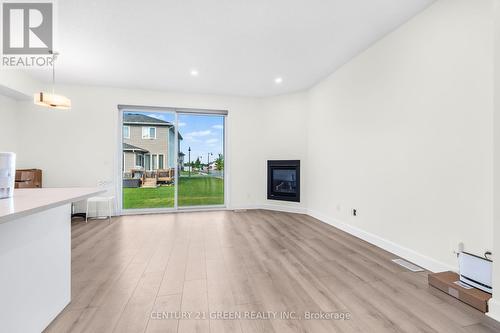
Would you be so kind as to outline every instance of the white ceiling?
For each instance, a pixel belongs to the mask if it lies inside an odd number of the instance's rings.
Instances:
[[[309,87],[428,6],[434,0],[165,0],[148,1],[114,0],[59,0],[58,5],[58,28],[56,49],[61,54],[56,64],[58,83],[71,83],[190,92],[256,96],[266,96],[301,90]],[[39,78],[50,80],[49,72],[34,73]],[[196,78],[189,74],[194,68],[200,73]],[[283,77],[283,82],[279,85],[274,82],[276,77]]]

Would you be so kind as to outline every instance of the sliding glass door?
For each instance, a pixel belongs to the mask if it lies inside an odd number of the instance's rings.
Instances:
[[[178,200],[179,207],[186,207],[220,205],[224,205],[224,116],[216,115],[184,114],[178,114],[178,122],[180,129],[180,146]]]
[[[205,114],[198,112],[172,109],[144,108],[131,107],[121,109],[121,131],[122,135],[120,150],[122,161],[121,175],[122,207],[123,211],[130,212],[168,210],[221,206],[225,204],[224,196],[225,180],[225,116],[220,114]]]
[[[176,181],[176,162],[175,158],[176,144],[176,114],[172,112],[124,111],[122,115],[122,157],[123,161],[122,168],[122,209],[142,209],[175,208]]]

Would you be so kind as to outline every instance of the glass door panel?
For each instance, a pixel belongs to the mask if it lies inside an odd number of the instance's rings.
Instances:
[[[178,139],[179,146],[178,165],[178,206],[181,207],[224,205],[224,133],[225,119],[222,115],[184,114],[180,113],[178,116],[178,124],[179,128]]]
[[[122,124],[123,128],[122,149],[123,162],[122,167],[122,195],[123,209],[162,209],[175,207],[175,149],[176,116],[174,112],[124,111]]]

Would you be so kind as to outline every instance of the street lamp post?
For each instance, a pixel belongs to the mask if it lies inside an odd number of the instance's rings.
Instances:
[[[190,157],[191,149],[189,146],[188,151],[188,157],[189,173],[189,178],[191,175],[191,169],[192,167]]]
[[[207,174],[211,173],[210,172],[210,168],[209,170],[210,166],[210,155],[214,155],[211,153],[207,153]]]

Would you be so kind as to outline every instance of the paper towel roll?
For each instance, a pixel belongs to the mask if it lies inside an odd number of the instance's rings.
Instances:
[[[15,183],[15,178],[16,166],[15,168],[16,157],[15,153],[9,152],[0,152],[0,199],[12,197],[13,195]]]

